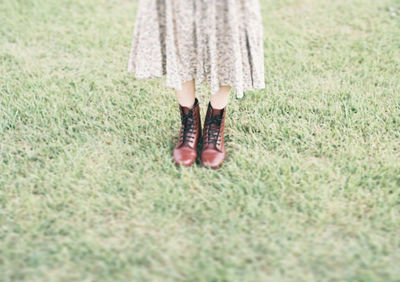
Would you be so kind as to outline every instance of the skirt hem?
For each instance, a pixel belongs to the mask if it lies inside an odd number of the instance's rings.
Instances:
[[[240,98],[244,97],[244,92],[253,91],[257,89],[265,89],[265,83],[257,83],[251,86],[245,86],[239,87],[235,85],[235,83],[227,81],[219,83],[217,86],[211,86],[211,81],[200,78],[195,75],[191,75],[187,76],[184,76],[179,84],[171,83],[166,82],[166,86],[178,90],[182,89],[181,85],[186,82],[194,80],[199,84],[203,84],[204,83],[208,85],[211,89],[211,95],[215,95],[218,90],[220,86],[230,86],[236,93],[236,98]],[[128,69],[128,73],[132,73],[136,79],[146,80],[159,78],[163,78],[167,81],[167,74],[139,74],[132,69]]]

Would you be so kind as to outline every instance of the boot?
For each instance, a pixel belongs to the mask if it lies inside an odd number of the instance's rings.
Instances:
[[[224,127],[225,119],[226,107],[222,109],[213,109],[209,101],[206,117],[204,124],[203,131],[203,135],[202,139],[203,145],[201,156],[201,162],[203,166],[211,168],[217,168],[222,165],[226,155],[224,144]]]
[[[179,105],[181,117],[181,126],[179,138],[177,143],[173,151],[173,159],[177,165],[189,166],[193,164],[197,157],[197,145],[201,135],[201,123],[200,118],[199,103],[196,97],[194,104],[192,108],[184,107]]]

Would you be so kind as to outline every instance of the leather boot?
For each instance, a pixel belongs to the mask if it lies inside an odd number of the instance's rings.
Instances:
[[[224,144],[224,127],[225,119],[226,107],[222,109],[213,109],[209,101],[206,117],[204,124],[203,131],[203,139],[202,137],[203,146],[201,156],[201,162],[203,166],[211,168],[217,168],[222,165],[226,155]]]
[[[197,97],[194,104],[192,108],[184,107],[179,105],[181,117],[181,127],[179,136],[178,141],[173,151],[173,159],[177,165],[189,166],[193,164],[197,157],[197,145],[201,135],[201,125],[199,105]]]

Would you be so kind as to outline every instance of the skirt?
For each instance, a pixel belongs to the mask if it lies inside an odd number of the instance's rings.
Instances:
[[[232,86],[238,98],[242,97],[244,91],[265,87],[264,76],[264,63],[262,17],[258,0],[141,0],[138,7],[128,67],[128,71],[134,73],[136,78],[150,78],[166,76],[166,82],[167,86],[180,90],[183,83],[195,79],[197,84],[205,82],[210,86],[211,95],[216,93],[220,86]]]

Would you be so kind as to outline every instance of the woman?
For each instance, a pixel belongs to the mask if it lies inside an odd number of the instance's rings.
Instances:
[[[218,168],[225,160],[224,131],[225,116],[231,88],[235,88],[238,99],[243,96],[243,91],[251,90],[255,88],[264,88],[263,36],[261,15],[258,0],[141,0],[138,9],[128,71],[135,73],[136,78],[148,78],[166,76],[167,86],[174,88],[181,115],[181,125],[179,139],[173,151],[173,159],[177,165],[191,166],[197,158],[197,145],[202,137],[201,163],[207,167]],[[200,83],[207,82],[210,87],[210,97],[202,134],[199,106],[195,93],[195,82]]]

